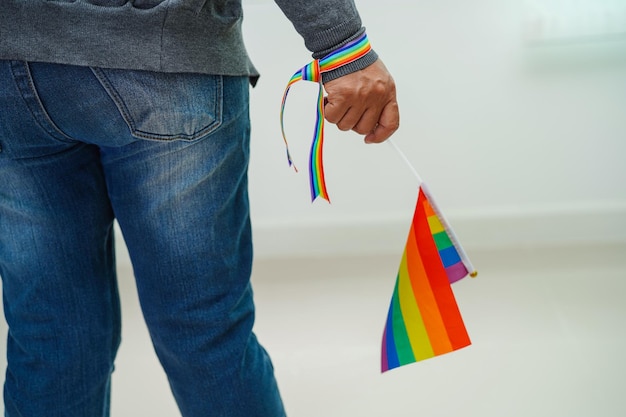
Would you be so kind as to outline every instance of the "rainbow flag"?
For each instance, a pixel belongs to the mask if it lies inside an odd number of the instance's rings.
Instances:
[[[437,208],[425,185],[421,183],[413,220],[399,269],[383,335],[381,366],[382,372],[408,364],[457,350],[471,344],[470,340],[451,288],[450,284],[468,275],[475,276],[475,271],[442,214]]]

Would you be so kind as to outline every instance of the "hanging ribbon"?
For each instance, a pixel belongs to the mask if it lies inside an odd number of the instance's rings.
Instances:
[[[313,61],[299,70],[293,75],[288,83],[283,96],[280,115],[281,129],[286,148],[288,163],[297,171],[290,154],[283,123],[285,103],[289,91],[292,85],[299,81],[310,81],[318,83],[319,87],[318,93],[316,118],[309,160],[309,173],[312,201],[320,197],[330,202],[326,187],[325,180],[323,162],[324,122],[324,92],[322,80],[322,73],[330,71],[352,62],[366,55],[372,49],[367,36],[364,32],[362,35],[321,59]]]

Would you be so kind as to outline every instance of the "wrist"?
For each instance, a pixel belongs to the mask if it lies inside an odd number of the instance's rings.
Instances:
[[[319,64],[319,69],[321,73],[322,82],[328,82],[348,74],[361,70],[374,63],[378,58],[376,52],[372,50],[369,40],[365,32],[365,28],[361,28],[357,33],[343,41],[330,50],[325,53],[320,52],[314,54],[314,57]]]
[[[326,83],[351,73],[359,71],[369,66],[378,60],[378,56],[376,52],[372,49],[366,54],[360,58],[356,60],[330,71],[322,73],[322,82]]]

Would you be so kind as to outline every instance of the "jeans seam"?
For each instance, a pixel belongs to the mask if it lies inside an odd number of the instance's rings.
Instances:
[[[136,127],[122,99],[117,91],[100,68],[90,67],[91,70],[101,84],[106,93],[111,97],[122,117],[128,125],[131,132],[136,132]]]
[[[11,71],[17,87],[24,101],[37,125],[49,135],[55,139],[65,143],[75,143],[75,139],[67,135],[56,125],[47,112],[40,98],[31,73],[28,63],[24,61],[11,61]],[[27,92],[32,95],[32,98],[24,96]],[[24,85],[24,81],[20,78],[25,78],[26,85]],[[23,67],[18,69],[18,64]]]

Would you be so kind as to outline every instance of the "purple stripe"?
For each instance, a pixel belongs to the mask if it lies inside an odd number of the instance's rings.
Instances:
[[[448,279],[451,284],[465,277],[468,273],[467,269],[461,261],[457,263],[445,268]]]
[[[363,39],[367,37],[367,35],[365,32],[362,34],[357,38],[349,42],[343,46],[322,58],[321,60],[324,60],[328,58],[333,55],[339,54],[346,50],[351,48],[355,45],[363,41]]]

